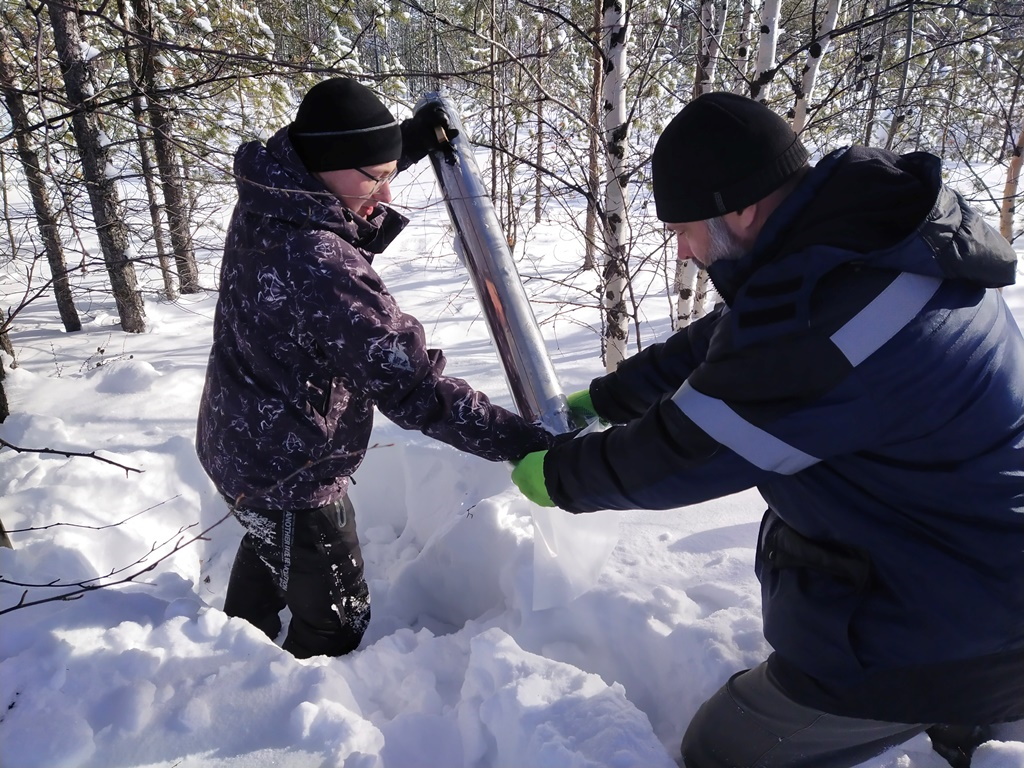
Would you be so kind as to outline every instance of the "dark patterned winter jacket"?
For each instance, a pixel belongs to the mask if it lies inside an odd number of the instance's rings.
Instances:
[[[441,351],[426,349],[424,329],[416,319],[403,313],[370,264],[405,226],[408,220],[383,205],[366,221],[343,206],[301,163],[283,128],[266,144],[248,142],[237,151],[234,167],[239,194],[226,239],[210,357],[199,411],[196,446],[201,463],[222,494],[245,505],[265,509],[303,509],[329,504],[346,492],[348,478],[362,461],[371,433],[374,405],[399,426],[416,430],[465,451],[495,461],[514,459],[552,444],[550,433],[495,405],[460,379],[441,375],[446,361]]]

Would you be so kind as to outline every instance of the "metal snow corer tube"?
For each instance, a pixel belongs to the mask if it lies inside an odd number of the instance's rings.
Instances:
[[[441,188],[449,215],[456,232],[455,250],[469,273],[494,344],[503,366],[510,393],[521,416],[531,421],[538,421],[554,433],[564,433],[572,429],[567,401],[556,378],[537,322],[473,155],[468,135],[451,102],[439,93],[427,93],[419,100],[415,112],[432,103],[440,103],[448,117],[449,125],[460,132],[444,148],[430,152],[430,159]]]

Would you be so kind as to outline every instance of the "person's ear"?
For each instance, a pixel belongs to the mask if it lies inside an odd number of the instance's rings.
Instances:
[[[759,207],[760,202],[749,205],[739,210],[725,214],[722,218],[726,225],[732,233],[743,246],[749,248],[755,242],[760,229]]]
[[[757,220],[758,210],[758,203],[753,203],[733,213],[736,217],[735,224],[742,234],[747,234],[755,224]]]

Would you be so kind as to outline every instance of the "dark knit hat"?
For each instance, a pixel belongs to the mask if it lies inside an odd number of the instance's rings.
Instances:
[[[653,190],[658,219],[670,223],[681,223],[708,219],[741,209],[760,200],[778,188],[807,162],[808,153],[788,123],[761,103],[740,95],[719,92],[705,94],[688,103],[669,124],[659,138],[652,159]]]
[[[368,88],[350,78],[333,78],[314,85],[303,98],[294,121],[289,127],[289,138],[307,169],[312,172],[319,172],[376,165],[398,160],[401,155],[402,143],[400,125],[388,109]]]

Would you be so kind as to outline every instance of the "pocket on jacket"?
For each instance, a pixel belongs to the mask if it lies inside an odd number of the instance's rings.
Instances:
[[[863,669],[851,636],[851,628],[855,615],[864,602],[870,586],[871,566],[867,556],[850,548],[816,542],[798,533],[769,510],[762,523],[755,563],[758,577],[761,581],[765,637],[778,653],[807,674],[819,679],[853,681],[859,677]]]
[[[330,380],[315,382],[311,380],[305,381],[306,393],[306,401],[310,410],[326,420],[331,409],[331,405],[333,390],[333,382]]]

